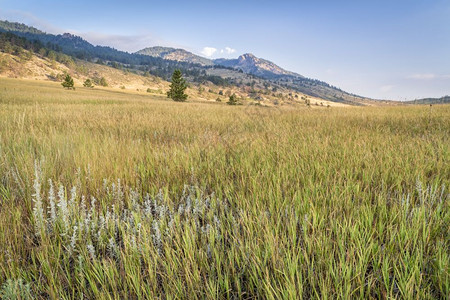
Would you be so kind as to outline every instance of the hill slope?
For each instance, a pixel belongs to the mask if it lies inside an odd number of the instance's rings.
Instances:
[[[294,101],[305,95],[319,99],[353,105],[378,104],[370,99],[348,93],[338,88],[321,81],[304,77],[296,73],[284,70],[275,64],[267,60],[258,58],[251,54],[245,54],[234,60],[226,60],[222,59],[214,61],[193,54],[185,50],[162,47],[147,48],[135,53],[124,52],[109,47],[95,46],[78,36],[68,33],[56,35],[46,33],[34,28],[22,24],[5,21],[0,21],[0,32],[7,32],[24,38],[30,41],[37,41],[50,50],[63,53],[72,57],[92,62],[105,63],[115,68],[130,70],[134,72],[152,74],[168,81],[175,69],[180,69],[192,84],[210,84],[222,86],[244,93],[243,98],[248,97],[261,100],[278,98],[275,102],[283,101],[287,98]]]
[[[10,53],[4,53],[1,45],[2,33],[0,33],[0,77],[2,77],[61,82],[67,72],[74,78],[76,88],[82,87],[84,81],[89,78],[94,82],[95,88],[118,90],[122,92],[136,94],[156,94],[164,97],[169,88],[169,82],[157,77],[139,71],[124,69],[119,69],[78,59],[68,60],[66,56],[58,54],[57,59],[51,59],[45,55],[38,54],[14,45],[16,52]],[[292,96],[292,90],[281,88],[275,93],[268,93],[264,91],[263,81],[259,79],[253,79],[253,87],[244,85],[240,87],[236,85],[220,86],[207,81],[197,84],[191,84],[187,91],[189,96],[188,101],[217,101],[226,102],[230,94],[236,94],[241,102],[246,105],[257,104],[265,106],[282,105],[304,105],[303,94]],[[308,97],[314,107],[331,106],[341,106],[340,104],[326,101],[318,98]],[[236,73],[242,76],[240,80],[247,80],[248,75],[229,70],[232,74]],[[101,87],[101,77],[107,83],[107,87]]]

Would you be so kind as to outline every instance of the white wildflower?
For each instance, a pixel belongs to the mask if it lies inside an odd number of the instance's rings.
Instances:
[[[62,217],[63,227],[63,235],[66,233],[69,227],[69,214],[67,202],[64,191],[64,186],[60,185],[58,193],[59,202],[58,203],[61,219]]]
[[[92,260],[95,260],[96,258],[96,254],[94,246],[93,247],[92,243],[90,243],[87,245],[87,249],[90,256]]]
[[[40,178],[41,174],[40,165],[39,167],[36,161],[35,164],[35,177],[33,186],[34,190],[32,197],[33,203],[34,201],[33,213],[35,224],[35,232],[39,237],[44,226],[44,213],[42,200],[41,195],[41,187]]]
[[[86,216],[86,202],[84,194],[81,198],[80,209],[82,219],[83,218],[87,217]]]
[[[181,204],[178,209],[178,215],[182,216],[184,212],[184,206],[185,205]]]
[[[152,234],[154,244],[157,249],[158,255],[159,253],[161,256],[162,251],[162,244],[161,235],[158,222],[155,219],[152,224],[153,234],[153,236]]]
[[[72,211],[73,211],[75,207],[75,203],[77,194],[77,190],[76,186],[73,186],[71,190],[71,194],[68,204],[68,208]]]
[[[48,196],[49,204],[50,222],[52,225],[56,223],[57,218],[56,205],[56,200],[53,183],[51,179],[48,180],[49,184],[49,194]]]
[[[69,252],[69,256],[71,256],[75,248],[77,240],[77,233],[78,227],[76,226],[74,226],[69,249],[68,252]]]
[[[117,247],[115,241],[115,240],[112,236],[108,241],[107,251],[111,257],[117,257]]]

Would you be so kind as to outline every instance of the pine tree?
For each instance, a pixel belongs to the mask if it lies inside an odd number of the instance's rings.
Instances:
[[[61,84],[64,88],[70,89],[74,89],[75,90],[73,78],[68,74],[67,74],[64,80]]]
[[[188,95],[183,92],[186,90],[187,86],[186,80],[182,77],[182,75],[181,71],[177,69],[173,72],[172,79],[170,87],[170,89],[167,93],[167,96],[175,101],[183,102],[187,100]]]
[[[229,102],[228,100],[227,104],[232,105],[236,105],[238,104],[238,100],[236,94],[233,93],[229,98]]]

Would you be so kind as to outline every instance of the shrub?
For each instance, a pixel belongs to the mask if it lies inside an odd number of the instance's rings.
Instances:
[[[104,87],[107,87],[108,85],[108,84],[105,78],[103,76],[100,80],[100,85]]]
[[[86,79],[83,84],[84,87],[93,88],[94,86],[91,81],[90,79]]]
[[[105,78],[103,77],[99,78],[97,77],[96,76],[93,80],[94,83],[101,86],[106,87],[108,86],[108,84]]]

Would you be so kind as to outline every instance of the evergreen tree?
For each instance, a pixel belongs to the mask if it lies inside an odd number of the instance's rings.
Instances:
[[[94,87],[90,79],[86,79],[83,84],[84,88],[85,87],[93,88]]]
[[[173,72],[172,79],[170,86],[170,90],[167,93],[168,98],[170,98],[176,101],[182,102],[186,100],[188,96],[183,92],[186,90],[187,86],[186,80],[182,77],[182,72],[178,69],[177,69]]]
[[[229,102],[228,100],[227,104],[232,105],[236,105],[238,104],[238,100],[236,94],[233,93],[229,98]]]
[[[68,74],[67,74],[64,80],[61,84],[64,88],[70,89],[74,89],[75,90],[73,78]]]

